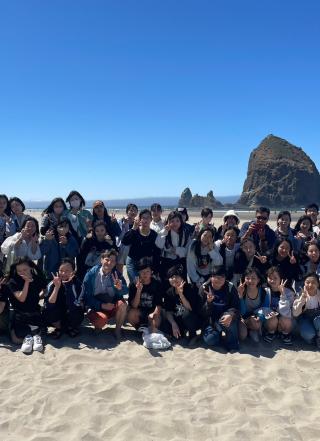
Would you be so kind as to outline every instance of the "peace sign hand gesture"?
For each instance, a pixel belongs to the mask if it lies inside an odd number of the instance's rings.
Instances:
[[[238,295],[240,299],[243,298],[246,284],[245,280],[244,282],[239,284],[237,291],[238,291]]]
[[[282,279],[279,287],[280,294],[283,296],[284,294],[285,286],[288,280],[287,279],[285,280]]]
[[[114,285],[115,288],[120,291],[122,288],[122,283],[121,278],[120,280],[117,273],[114,274],[116,275],[112,274],[112,278]]]
[[[179,296],[183,295],[183,293],[184,287],[186,282],[184,281],[182,281],[180,285],[177,286],[177,292]]]
[[[136,280],[136,286],[135,284],[138,293],[141,294],[142,288],[143,290],[143,285],[139,277],[137,277]]]
[[[293,265],[297,263],[297,261],[293,253],[293,250],[290,254],[290,264],[294,264]]]
[[[51,273],[53,277],[52,281],[55,287],[59,289],[61,287],[61,283],[62,283],[60,278],[58,274],[58,271],[56,274],[52,273]]]
[[[255,257],[262,263],[260,264],[265,264],[267,262],[267,258],[266,256],[262,256],[260,253],[256,252]]]

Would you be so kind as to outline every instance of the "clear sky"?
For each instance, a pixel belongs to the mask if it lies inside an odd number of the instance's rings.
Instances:
[[[194,192],[205,194],[212,188],[215,195],[240,194],[246,174],[249,154],[267,134],[272,133],[302,147],[320,169],[320,1],[316,0],[112,0],[0,0],[0,106],[1,192],[26,199],[49,199],[55,196],[66,196],[70,189],[77,189],[87,198],[112,198],[154,196],[178,196],[186,185]]]

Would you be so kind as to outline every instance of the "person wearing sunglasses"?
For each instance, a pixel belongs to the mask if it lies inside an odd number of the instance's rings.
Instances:
[[[273,246],[276,239],[275,233],[267,224],[270,214],[269,208],[265,207],[259,207],[256,211],[256,220],[250,221],[243,224],[239,235],[241,240],[242,241],[249,238],[253,239],[256,246],[257,251],[265,253],[266,251],[271,250]]]

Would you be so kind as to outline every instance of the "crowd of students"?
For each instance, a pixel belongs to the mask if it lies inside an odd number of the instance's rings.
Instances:
[[[19,198],[0,195],[0,268],[2,275],[0,286],[0,331],[9,334],[13,343],[20,344],[23,352],[42,351],[44,335],[57,340],[64,333],[73,338],[78,335],[85,315],[96,330],[102,329],[111,319],[115,319],[115,338],[122,339],[122,327],[126,321],[136,328],[148,325],[150,332],[162,332],[177,340],[185,336],[193,346],[200,338],[209,346],[223,345],[229,351],[239,350],[239,342],[249,337],[254,342],[265,341],[270,344],[277,335],[285,345],[292,345],[292,331],[296,328],[304,340],[320,349],[320,230],[318,222],[319,207],[311,203],[292,229],[290,211],[281,211],[278,215],[275,231],[268,225],[270,210],[265,207],[257,208],[255,219],[240,226],[240,219],[234,210],[227,211],[217,229],[212,223],[213,213],[209,207],[201,210],[201,221],[194,225],[188,224],[188,210],[182,207],[170,212],[166,219],[162,219],[162,207],[156,203],[149,209],[138,210],[136,204],[129,204],[126,209],[126,216],[121,219],[109,214],[103,202],[96,200],[91,211],[85,208],[85,199],[76,191],[71,191],[66,200],[56,197],[43,212],[40,227],[36,218],[24,214],[25,205]],[[123,275],[125,265],[128,283]]]

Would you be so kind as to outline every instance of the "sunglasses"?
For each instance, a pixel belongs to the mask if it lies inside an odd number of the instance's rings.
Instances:
[[[268,217],[260,216],[256,216],[257,221],[258,220],[262,220],[267,221],[268,219]]]

